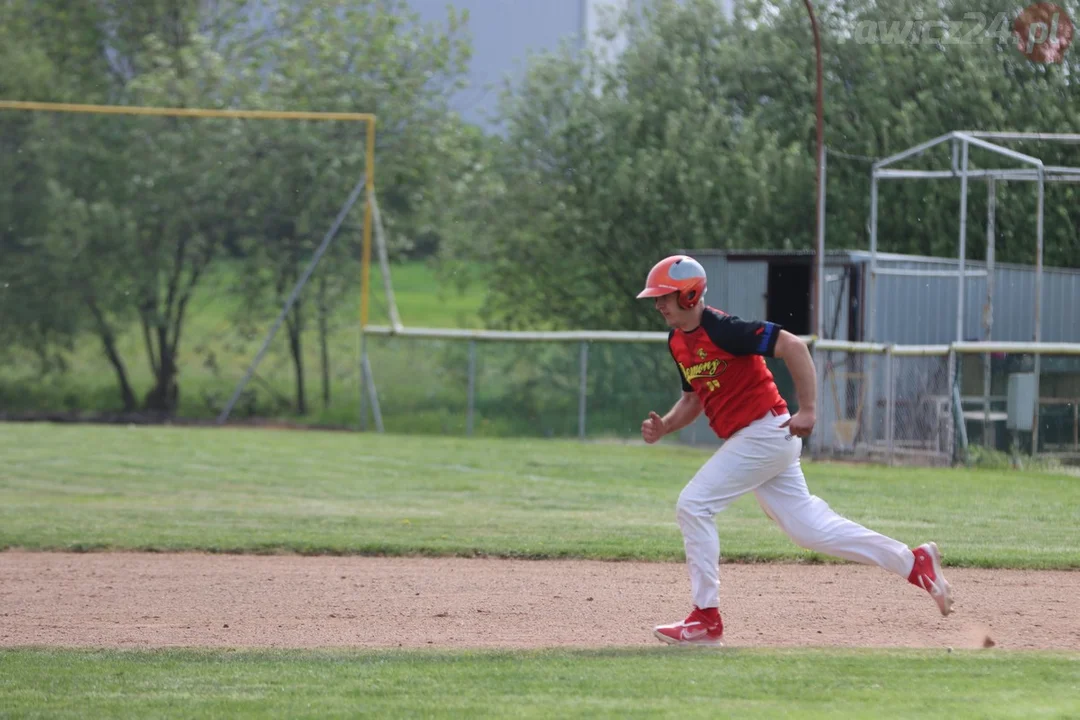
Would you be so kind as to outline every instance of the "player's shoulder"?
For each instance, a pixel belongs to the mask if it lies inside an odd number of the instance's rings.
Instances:
[[[751,337],[756,337],[767,329],[768,324],[760,321],[750,320],[745,320],[736,315],[708,306],[702,316],[701,326],[713,343],[724,348],[733,347],[733,343],[737,345],[743,344]]]
[[[747,323],[754,324],[758,324],[763,322],[753,318],[744,318],[717,308],[706,306],[702,316],[702,325],[716,327],[729,327],[742,325]]]
[[[729,324],[737,318],[722,310],[710,306],[706,306],[702,315],[701,321],[701,325],[707,330],[714,328],[721,328]]]

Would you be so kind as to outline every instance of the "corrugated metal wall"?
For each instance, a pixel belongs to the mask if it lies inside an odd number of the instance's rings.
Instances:
[[[825,273],[826,282],[824,328],[821,332],[822,337],[835,340],[849,340],[849,334],[851,286],[855,281],[851,268],[839,265],[827,265]]]
[[[763,261],[738,261],[728,260],[725,286],[726,290],[725,305],[719,308],[730,314],[747,320],[766,319],[766,295],[768,283],[768,263]]]
[[[1042,340],[1048,342],[1074,342],[1080,340],[1080,323],[1073,314],[1080,308],[1080,273],[1053,271],[1044,271],[1043,305],[1044,311],[1042,326]],[[995,325],[997,315],[995,307]]]
[[[725,256],[717,254],[699,256],[695,255],[693,257],[700,262],[706,272],[708,284],[705,300],[708,305],[723,309],[727,304],[726,292],[727,282],[727,272],[728,262]]]
[[[875,341],[902,344],[946,344],[956,339],[957,277],[877,276],[876,328],[865,328]],[[704,265],[709,277],[708,303],[743,318],[765,318],[769,260],[760,259],[764,253],[749,260],[712,250],[693,255]],[[994,271],[993,339],[1007,341],[1032,341],[1034,337],[1034,300],[1035,276],[1034,267],[998,264]],[[1080,269],[1045,269],[1043,276],[1042,339],[1047,342],[1080,342],[1080,324],[1071,315],[1080,305]],[[826,270],[827,284],[825,316],[826,328],[838,327],[835,339],[848,339],[848,319],[852,289],[850,281],[841,288],[840,276],[847,265],[859,265],[868,270],[869,252],[853,251],[830,256]],[[986,302],[987,278],[968,276],[965,285],[964,340],[985,340],[983,312]],[[956,259],[879,254],[878,268],[946,271],[955,273],[959,267]],[[986,271],[984,262],[968,261],[967,271]],[[838,293],[845,294],[839,305],[840,321],[836,323]],[[783,262],[786,254],[776,252],[776,261]]]
[[[768,283],[768,262],[730,257],[721,253],[707,252],[691,255],[701,263],[707,274],[708,279],[707,304],[745,319],[764,319],[766,311],[766,295]]]
[[[956,340],[958,277],[914,277],[878,275],[876,293],[876,323],[872,337],[875,341],[903,344],[943,344]],[[1033,268],[1013,266],[997,266],[994,272],[992,338],[1003,341],[1032,341],[1034,337],[1035,272]],[[1073,270],[1043,269],[1042,340],[1046,342],[1080,342],[1080,323],[1071,317],[1080,303],[1080,272]],[[987,299],[986,277],[969,277],[965,282],[964,340],[981,340],[986,338],[983,315]],[[958,261],[938,260],[931,262],[879,259],[879,268],[957,271]],[[985,263],[967,262],[967,269],[985,271]]]

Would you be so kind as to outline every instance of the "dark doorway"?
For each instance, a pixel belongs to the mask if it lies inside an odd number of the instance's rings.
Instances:
[[[811,264],[792,264],[770,263],[769,268],[767,298],[767,319],[782,326],[786,330],[797,335],[809,335],[811,328]]]

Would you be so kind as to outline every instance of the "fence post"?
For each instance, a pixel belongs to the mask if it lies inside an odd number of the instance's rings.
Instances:
[[[869,457],[874,452],[876,443],[876,420],[878,403],[881,397],[880,388],[877,384],[878,379],[881,379],[884,368],[877,364],[877,353],[872,349],[867,352],[858,354],[862,364],[862,371],[863,379],[862,384],[864,395],[863,416],[861,421],[865,451]]]
[[[474,421],[475,389],[476,361],[476,340],[470,340],[468,347],[468,365],[467,398],[466,435],[471,437],[473,433]]]
[[[957,457],[957,446],[956,439],[957,435],[956,418],[954,405],[956,396],[956,374],[957,356],[954,345],[950,343],[947,359],[948,390],[949,404],[949,421],[947,425],[949,433],[947,438],[950,464],[954,463]]]
[[[825,407],[825,370],[819,345],[819,338],[815,337],[813,341],[811,350],[815,371],[816,395],[818,399],[817,433],[811,435],[808,442],[811,457],[815,459],[823,455],[824,444],[821,428],[825,426],[823,420],[825,415],[823,411]]]
[[[895,386],[893,346],[889,344],[886,348],[885,362],[886,390],[886,431],[887,463],[890,467],[894,461],[894,435],[895,413]]]
[[[1080,403],[1074,398],[1073,403],[1073,450],[1080,450]]]
[[[580,372],[579,387],[578,426],[579,439],[584,440],[586,428],[587,390],[587,377],[588,351],[589,343],[585,341],[580,342],[579,368]]]
[[[1034,373],[1035,377],[1034,384],[1035,403],[1032,434],[1032,444],[1031,453],[1033,458],[1039,455],[1040,420],[1041,408],[1041,353],[1037,348],[1034,357]]]

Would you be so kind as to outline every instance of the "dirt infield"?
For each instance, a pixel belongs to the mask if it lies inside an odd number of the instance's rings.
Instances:
[[[127,647],[246,647],[471,648],[595,647],[658,644],[651,634],[652,625],[681,619],[688,609],[688,581],[682,564],[464,559],[261,556],[109,553],[93,554],[32,553],[0,552],[0,646]],[[942,619],[928,595],[879,569],[852,565],[723,565],[721,591],[728,646],[982,647],[988,635],[999,649],[1080,649],[1080,573],[950,569],[947,573],[956,593],[956,614]]]

